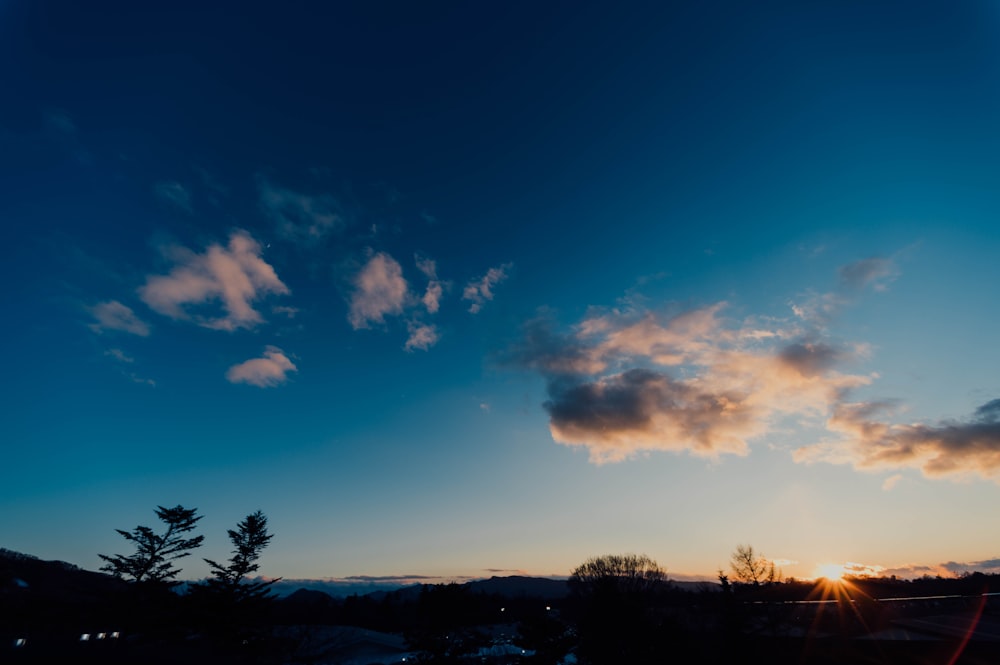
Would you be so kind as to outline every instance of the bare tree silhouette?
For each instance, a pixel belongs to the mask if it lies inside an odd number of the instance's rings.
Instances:
[[[750,545],[738,545],[736,549],[731,555],[730,566],[735,580],[741,583],[756,586],[763,584],[769,584],[780,580],[780,572],[776,568],[774,562],[767,559]]]

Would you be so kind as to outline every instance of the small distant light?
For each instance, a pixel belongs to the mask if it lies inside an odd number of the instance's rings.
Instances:
[[[503,607],[499,609],[501,610],[499,611],[504,612],[505,610],[505,608]]]
[[[546,611],[550,611],[551,609],[551,607],[549,606],[547,606],[545,607]]]
[[[18,648],[26,646],[27,642],[28,641],[24,638],[19,638],[14,640],[14,648]]]
[[[91,637],[89,633],[82,633],[80,637],[80,641],[89,641]]]
[[[96,634],[96,639],[101,640],[105,639],[107,635],[103,632]]]
[[[114,639],[118,639],[120,636],[120,632],[118,631],[114,631],[110,633],[110,638]]]

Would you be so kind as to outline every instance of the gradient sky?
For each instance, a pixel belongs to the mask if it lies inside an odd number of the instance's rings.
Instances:
[[[621,552],[648,553],[675,576],[712,576],[739,543],[750,543],[794,576],[811,576],[822,563],[845,563],[909,576],[1000,569],[996,522],[1000,476],[1000,11],[992,1],[607,3],[555,2],[158,3],[93,3],[11,0],[0,5],[0,274],[4,315],[0,490],[0,546],[96,570],[99,554],[130,551],[113,529],[155,524],[155,505],[198,507],[207,544],[183,566],[186,578],[208,574],[199,557],[227,557],[226,529],[257,508],[266,512],[275,537],[261,561],[263,574],[283,577],[565,575],[589,556]]]

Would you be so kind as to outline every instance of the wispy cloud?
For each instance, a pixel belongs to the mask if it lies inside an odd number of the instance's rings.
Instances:
[[[344,227],[344,219],[337,202],[332,196],[324,195],[313,196],[294,191],[274,184],[263,177],[258,177],[259,200],[261,209],[275,223],[278,234],[286,239],[307,244],[316,242]]]
[[[888,477],[883,481],[882,486],[883,491],[891,491],[903,478],[902,474],[895,474]]]
[[[134,383],[155,387],[156,383],[154,380],[141,376],[131,369],[135,362],[133,358],[120,349],[116,348],[112,348],[105,351],[104,355],[109,357],[130,369],[121,366],[122,374]]]
[[[84,146],[80,138],[80,133],[76,123],[67,111],[57,109],[47,109],[42,113],[45,132],[50,138],[70,152],[81,165],[91,165],[94,160],[93,155]]]
[[[838,288],[830,292],[818,294],[814,293],[791,303],[792,310],[801,320],[815,326],[824,327],[828,325],[848,306],[854,302],[867,289],[881,292],[887,290],[889,284],[900,276],[900,271],[894,258],[888,257],[870,257],[841,266],[838,270]]]
[[[409,336],[404,347],[406,351],[411,351],[418,349],[426,351],[439,341],[440,336],[436,326],[432,325],[415,322],[410,322],[408,325]]]
[[[767,335],[761,334],[761,321],[727,321],[721,317],[725,302],[668,316],[646,311],[615,312],[588,317],[567,334],[558,332],[551,321],[544,317],[528,324],[523,342],[507,354],[508,361],[537,370],[547,379],[549,400],[544,404],[550,418],[550,432],[556,442],[586,448],[593,463],[620,461],[648,451],[681,451],[712,458],[725,454],[747,455],[750,441],[771,432],[776,419],[790,415],[811,420],[821,419],[848,389],[869,383],[870,377],[840,373],[833,367],[836,361],[856,356],[859,349],[806,334],[789,324],[781,327],[773,320]]]
[[[843,436],[838,439],[802,447],[794,452],[796,461],[850,464],[859,469],[872,470],[916,468],[929,478],[951,477],[957,479],[976,475],[1000,482],[1000,398],[979,406],[971,416],[962,421],[950,420],[936,423],[892,424],[890,418],[894,404],[883,402],[860,402],[838,404],[828,422],[828,429]]]
[[[512,267],[512,263],[506,263],[494,268],[490,268],[484,276],[478,279],[471,281],[464,287],[462,299],[472,302],[468,311],[474,314],[480,312],[486,301],[490,301],[494,298],[493,288],[508,277],[508,273]]]
[[[168,254],[176,264],[169,274],[149,276],[145,285],[139,289],[139,295],[150,308],[163,315],[180,320],[192,320],[205,327],[230,331],[240,328],[252,328],[264,320],[251,304],[265,294],[289,294],[289,290],[277,276],[272,266],[262,259],[260,245],[245,231],[239,230],[232,233],[227,248],[217,244],[210,245],[203,254],[198,254],[181,247],[168,248]],[[225,313],[220,316],[203,315],[205,307],[220,304]],[[198,313],[191,313],[190,308],[198,308]]]
[[[193,210],[190,192],[181,183],[174,181],[161,181],[154,184],[154,191],[157,197],[180,210],[188,214],[193,214]]]
[[[883,257],[871,257],[859,260],[841,267],[838,272],[842,285],[848,289],[859,290],[870,287],[877,291],[884,291],[891,282],[899,276],[899,271],[895,263],[891,258]]]
[[[369,328],[371,324],[383,324],[386,316],[402,314],[409,298],[409,287],[402,275],[402,269],[399,263],[388,254],[380,252],[372,256],[353,279],[354,291],[352,292],[348,320],[355,330]]]
[[[135,362],[133,357],[129,356],[120,349],[112,348],[105,351],[105,355],[110,357],[122,363],[126,363],[130,364]]]
[[[101,333],[107,330],[118,330],[145,337],[150,334],[150,328],[148,324],[140,319],[131,308],[116,300],[112,300],[100,303],[88,309],[97,321],[89,326],[95,333]]]
[[[232,383],[245,383],[263,388],[274,387],[286,382],[288,372],[297,371],[296,367],[280,348],[273,346],[267,346],[261,358],[254,358],[230,367],[226,374],[226,379]]]

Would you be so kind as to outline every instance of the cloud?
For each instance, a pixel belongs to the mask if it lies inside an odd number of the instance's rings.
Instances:
[[[440,302],[443,292],[443,283],[437,279],[436,270],[436,262],[427,258],[416,256],[415,259],[417,267],[429,280],[425,293],[421,300],[428,312],[434,314],[439,310]]]
[[[165,181],[154,184],[154,193],[162,200],[189,214],[193,214],[193,210],[190,193],[183,185],[178,182],[172,181]]]
[[[258,177],[259,203],[262,211],[275,223],[278,234],[285,239],[307,244],[315,243],[330,234],[343,228],[345,223],[337,201],[329,195],[311,196],[272,184],[266,178]]]
[[[145,337],[151,333],[149,325],[137,317],[132,309],[116,300],[100,302],[89,310],[97,321],[89,326],[95,333],[101,333],[107,330],[118,330]]]
[[[245,383],[263,388],[274,387],[286,381],[288,372],[297,371],[296,367],[280,348],[273,346],[267,346],[262,357],[248,360],[229,368],[226,374],[226,379],[232,383]]]
[[[299,310],[298,308],[287,306],[273,306],[271,310],[273,314],[282,314],[286,316],[290,319],[294,318],[298,314]]]
[[[112,358],[123,365],[130,366],[134,365],[134,358],[128,355],[120,349],[116,348],[112,348],[105,351],[104,355]],[[121,368],[121,373],[134,383],[155,387],[156,383],[154,380],[140,376],[135,372]]]
[[[140,298],[154,311],[177,320],[192,320],[207,328],[231,331],[240,328],[252,328],[264,320],[251,304],[266,294],[290,294],[289,290],[277,276],[273,268],[261,258],[261,246],[245,231],[237,230],[231,234],[227,248],[217,244],[210,245],[202,255],[180,247],[170,248],[169,252],[176,265],[168,275],[154,275],[147,278],[146,284],[139,289]],[[224,315],[204,315],[203,310],[217,303],[223,307]],[[199,308],[195,314],[188,310],[195,307]]]
[[[387,254],[381,252],[374,255],[362,268],[353,280],[354,288],[351,298],[348,319],[355,330],[367,328],[374,323],[383,324],[386,315],[398,315],[402,313],[409,297],[408,282],[403,278],[400,264]]]
[[[485,275],[477,280],[470,281],[465,287],[463,291],[462,299],[471,301],[469,312],[475,314],[481,310],[484,303],[493,299],[493,288],[508,277],[508,271],[513,267],[510,262],[494,268],[490,268]]]
[[[959,479],[976,476],[1000,482],[1000,400],[994,400],[981,406],[967,419],[962,421],[948,420],[933,424],[892,424],[888,419],[891,404],[880,402],[839,403],[828,422],[828,429],[841,435],[840,439],[802,447],[794,452],[796,461],[848,464],[862,470],[917,468],[927,477]]]
[[[105,355],[111,357],[120,362],[129,364],[134,363],[134,358],[125,354],[121,349],[113,348],[105,351]]]
[[[840,314],[842,310],[856,300],[860,293],[869,288],[879,292],[887,290],[889,284],[899,276],[900,272],[894,259],[884,257],[871,257],[838,267],[839,286],[836,291],[819,294],[810,294],[798,302],[789,303],[796,316],[814,326],[825,327]]]
[[[970,574],[968,573],[979,572],[987,574],[1000,574],[1000,558],[994,558],[980,561],[968,562],[956,562],[952,561],[941,564],[939,566],[954,575]]]
[[[903,478],[902,474],[895,474],[888,477],[883,481],[882,488],[885,491],[891,491]]]
[[[870,286],[877,291],[883,291],[899,276],[899,272],[893,260],[885,257],[870,257],[840,267],[838,272],[842,286],[852,290],[861,290]]]
[[[883,575],[885,570],[882,566],[855,562],[845,562],[842,567],[845,575],[856,577],[875,577]]]
[[[440,337],[436,327],[437,326],[424,324],[416,322],[410,322],[408,325],[409,336],[404,347],[406,351],[412,351],[418,349],[425,351],[438,342]]]
[[[723,454],[747,455],[751,441],[772,432],[776,421],[786,416],[821,421],[849,389],[869,383],[869,377],[839,373],[834,362],[858,355],[857,349],[813,336],[797,337],[797,329],[770,321],[771,329],[764,332],[759,321],[732,322],[721,318],[725,302],[666,316],[647,311],[614,312],[585,318],[568,333],[560,334],[546,316],[528,323],[523,341],[508,352],[502,360],[537,371],[547,379],[548,400],[544,403],[554,441],[567,445],[585,447],[594,463],[621,461],[649,451],[685,452],[714,459]]]

